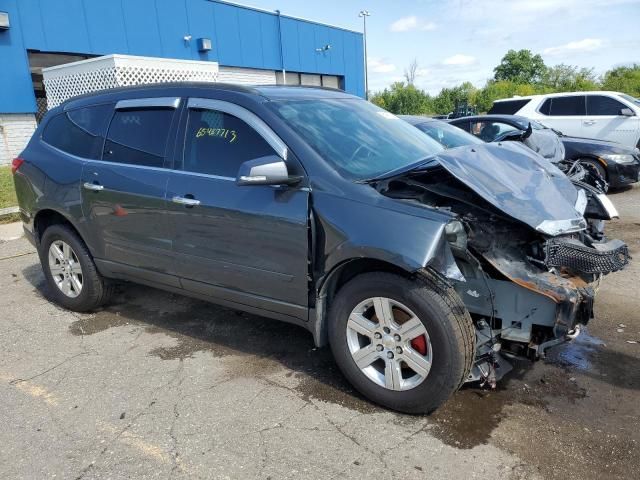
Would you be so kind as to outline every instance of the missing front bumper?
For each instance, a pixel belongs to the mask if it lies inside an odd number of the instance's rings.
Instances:
[[[545,244],[545,265],[549,268],[566,268],[573,272],[585,274],[606,274],[623,269],[629,262],[630,257],[627,245],[620,240],[613,240],[600,244],[596,244],[595,248],[591,248],[574,239],[552,239]]]

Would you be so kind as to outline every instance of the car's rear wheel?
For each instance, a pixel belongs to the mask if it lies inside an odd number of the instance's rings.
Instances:
[[[430,413],[446,401],[466,380],[474,358],[475,332],[470,316],[456,293],[433,274],[410,279],[387,273],[368,273],[357,276],[340,289],[335,298],[330,311],[329,337],[332,350],[339,367],[354,387],[371,400],[384,406],[407,413]]]
[[[66,225],[56,224],[47,228],[43,234],[40,242],[39,255],[41,263],[51,295],[57,303],[68,309],[81,312],[91,310],[105,303],[110,296],[113,288],[99,273],[91,256],[85,244],[75,231]]]

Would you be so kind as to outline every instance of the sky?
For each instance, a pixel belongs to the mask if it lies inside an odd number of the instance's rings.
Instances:
[[[478,87],[493,76],[493,69],[508,50],[525,48],[542,55],[547,66],[562,63],[595,69],[598,75],[615,66],[640,62],[640,0],[356,0],[329,0],[315,1],[293,0],[249,0],[233,2],[271,10],[279,9],[283,14],[301,17],[362,32],[362,19],[357,16],[360,10],[368,10],[367,33],[369,76],[369,89],[374,92],[403,79],[404,72],[414,59],[418,62],[417,86],[435,95],[442,87],[451,87],[468,80]]]

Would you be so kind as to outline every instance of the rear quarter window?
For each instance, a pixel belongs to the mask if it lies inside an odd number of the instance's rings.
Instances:
[[[510,100],[504,101],[494,102],[491,108],[488,113],[491,114],[507,114],[512,115],[516,113],[526,105],[530,102],[530,99],[518,99],[516,100]]]
[[[50,119],[46,126],[42,136],[44,142],[66,153],[89,159],[99,159],[104,141],[106,129],[113,111],[113,104],[106,104],[81,108],[61,113]]]

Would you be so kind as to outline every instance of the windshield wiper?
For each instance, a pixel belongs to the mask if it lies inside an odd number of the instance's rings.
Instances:
[[[370,183],[382,180],[389,178],[414,170],[418,170],[436,161],[432,158],[436,155],[433,154],[408,165],[394,169],[373,177],[356,181],[356,183]]]

